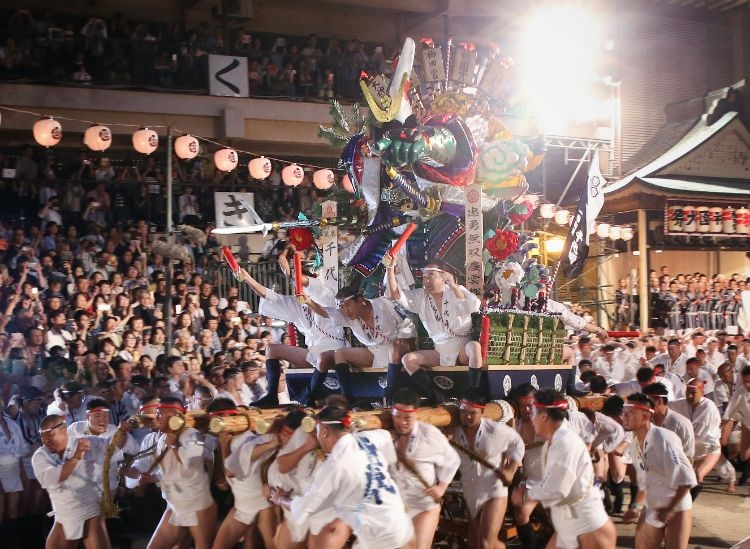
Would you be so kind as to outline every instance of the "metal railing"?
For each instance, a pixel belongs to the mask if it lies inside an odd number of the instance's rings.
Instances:
[[[249,286],[238,281],[234,276],[226,263],[214,263],[209,265],[206,274],[206,279],[212,283],[217,294],[221,296],[226,296],[230,287],[237,287],[239,299],[248,303],[254,312],[257,312],[259,299]],[[275,261],[264,261],[254,262],[249,261],[240,263],[252,277],[265,287],[270,288],[280,294],[289,295],[293,294],[293,280],[281,273]]]

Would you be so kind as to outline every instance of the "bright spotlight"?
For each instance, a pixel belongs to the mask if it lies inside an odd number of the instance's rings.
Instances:
[[[547,252],[551,254],[556,254],[561,253],[563,249],[565,244],[565,240],[557,237],[553,237],[545,241],[544,245]]]
[[[546,122],[554,125],[563,121],[584,122],[599,119],[607,108],[592,92],[597,52],[602,43],[599,34],[600,25],[591,13],[579,7],[556,6],[539,12],[531,17],[524,33],[523,48],[523,66],[526,71],[525,81],[529,96]]]

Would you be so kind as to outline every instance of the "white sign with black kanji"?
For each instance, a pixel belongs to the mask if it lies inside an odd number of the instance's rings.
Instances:
[[[209,94],[215,96],[242,97],[249,97],[248,70],[247,57],[216,55],[210,54],[209,59],[208,67],[209,73]]]
[[[479,297],[483,297],[484,287],[483,235],[482,188],[480,183],[474,183],[465,187],[465,216],[466,228],[465,232],[466,248],[466,288]]]
[[[329,287],[335,296],[339,288],[338,231],[336,225],[327,225],[320,228],[320,248],[322,255],[322,267],[318,274],[322,279],[325,285]],[[337,214],[337,203],[334,201],[325,201],[322,205],[322,213],[324,218],[331,218],[335,219]]]
[[[254,194],[245,192],[214,192],[216,227],[234,227],[255,225],[257,221],[248,215],[248,211],[243,202],[254,209]]]

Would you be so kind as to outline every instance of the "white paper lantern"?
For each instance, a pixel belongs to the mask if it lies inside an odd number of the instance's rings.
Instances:
[[[352,194],[354,194],[355,190],[351,180],[348,174],[347,174],[343,176],[341,183],[343,189]]]
[[[566,225],[570,218],[570,211],[562,209],[556,211],[554,215],[554,221],[559,225]]]
[[[313,182],[315,186],[319,189],[324,190],[331,188],[335,182],[335,177],[333,171],[329,169],[322,169],[314,172],[313,177]]]
[[[634,229],[631,227],[622,227],[621,233],[621,237],[624,241],[628,241],[633,239],[634,237]]]
[[[282,180],[286,186],[297,186],[303,182],[304,176],[304,171],[299,165],[295,164],[290,165],[285,167],[282,171]]]
[[[190,135],[184,135],[177,138],[174,143],[174,149],[175,153],[180,159],[187,160],[195,158],[200,153],[200,145],[198,139]]]
[[[609,230],[609,238],[612,240],[616,240],[620,238],[621,237],[622,229],[620,226],[612,226]]]
[[[58,144],[62,137],[62,129],[59,122],[51,118],[43,118],[34,123],[33,130],[33,134],[34,138],[39,145],[46,147],[50,147]]]
[[[112,142],[112,135],[110,130],[107,126],[101,125],[93,125],[86,130],[84,136],[84,143],[93,151],[100,152],[108,149]]]
[[[258,180],[266,179],[272,173],[272,166],[271,162],[268,158],[261,156],[261,157],[252,159],[248,165],[248,170],[252,178]]]
[[[541,217],[545,219],[551,219],[555,216],[556,204],[546,203],[541,205],[539,209]]]
[[[214,162],[217,169],[225,172],[229,172],[236,168],[238,161],[238,154],[233,148],[224,148],[215,152],[214,157]]]
[[[142,128],[133,133],[132,139],[133,147],[137,152],[148,155],[154,152],[158,147],[159,139],[158,134],[154,130],[147,128]]]
[[[601,238],[607,238],[609,235],[611,225],[607,223],[600,223],[597,228],[596,231],[598,237]]]

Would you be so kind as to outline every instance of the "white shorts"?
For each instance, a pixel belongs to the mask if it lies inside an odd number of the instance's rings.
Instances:
[[[696,441],[695,448],[695,452],[693,462],[704,459],[708,456],[713,454],[717,454],[721,452],[721,448],[719,444],[703,443]]]
[[[467,336],[463,337],[455,337],[441,343],[435,343],[435,350],[440,354],[440,366],[455,366],[457,362],[460,353],[471,340],[471,336]]]
[[[210,501],[205,505],[196,511],[188,510],[178,510],[167,500],[167,510],[173,511],[169,521],[169,523],[176,526],[185,527],[199,526],[198,513],[208,508],[215,503],[209,494]]]
[[[489,490],[484,486],[480,489],[474,489],[465,484],[463,485],[465,502],[471,517],[476,518],[484,505],[491,499],[508,498],[508,487],[504,486],[499,480]]]
[[[292,542],[298,543],[306,540],[308,532],[313,535],[319,535],[323,528],[335,520],[338,517],[334,508],[329,508],[315,513],[309,517],[306,522],[302,523],[296,522],[293,518],[291,514],[286,514],[285,517]]]
[[[78,509],[68,515],[69,510],[62,516],[56,512],[50,512],[47,516],[54,516],[55,522],[61,525],[66,540],[81,540],[84,536],[84,529],[86,521],[97,516],[101,515],[101,506],[98,504]]]
[[[239,497],[239,499],[235,493],[234,505],[235,513],[235,520],[246,525],[252,524],[256,519],[259,512],[271,506],[267,499],[260,494],[256,497]]]
[[[0,455],[0,486],[3,492],[7,493],[22,492],[23,488],[20,475],[20,468],[19,457],[7,454],[5,455]]]
[[[647,504],[644,520],[649,524],[657,528],[664,528],[666,524],[658,520],[656,510],[667,506],[670,500],[668,497],[662,500],[665,502],[661,505],[658,504],[654,505]],[[692,498],[689,492],[673,507],[673,512],[682,512],[692,508]]]
[[[412,519],[416,516],[424,512],[429,511],[440,505],[430,497],[425,495],[423,490],[421,494],[410,494],[407,490],[402,490],[402,498],[404,501],[407,513],[410,519]]]
[[[404,513],[400,513],[392,517],[392,521],[388,529],[384,530],[382,526],[372,527],[360,527],[355,533],[357,540],[352,548],[367,549],[396,549],[405,545],[410,541],[414,534],[414,529],[411,521]]]
[[[553,525],[557,535],[557,547],[563,549],[575,549],[579,547],[578,536],[595,531],[603,526],[608,522],[609,518],[605,510],[601,499],[595,494],[591,494],[582,501],[571,505],[565,505],[551,508],[550,512]]]
[[[309,530],[312,535],[319,535],[322,529],[326,526],[338,518],[335,508],[330,508],[316,512],[310,516],[307,523]]]
[[[390,357],[391,343],[383,343],[378,345],[365,347],[374,355],[372,367],[375,368],[387,368],[390,361]]]

